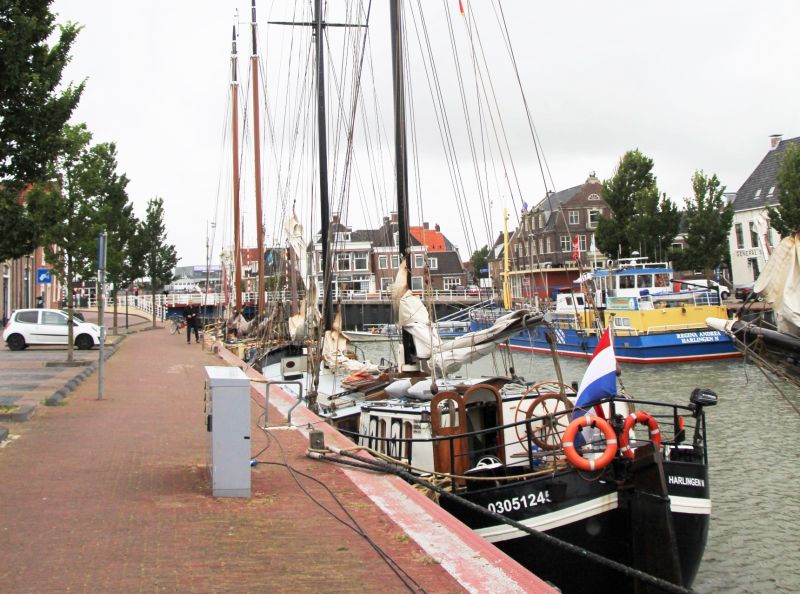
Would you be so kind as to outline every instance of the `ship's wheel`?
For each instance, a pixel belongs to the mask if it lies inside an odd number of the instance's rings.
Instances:
[[[569,399],[561,394],[562,390],[566,392],[567,387],[556,381],[547,381],[532,386],[526,394],[535,391],[538,396],[532,401],[525,414],[525,419],[538,419],[530,423],[532,441],[543,450],[551,451],[561,449],[562,436],[571,419],[570,412],[575,408]],[[522,444],[527,440],[522,428],[527,425],[516,425],[517,436]]]

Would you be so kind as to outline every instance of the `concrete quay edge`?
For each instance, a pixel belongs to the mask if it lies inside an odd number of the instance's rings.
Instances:
[[[468,591],[478,593],[507,593],[529,592],[539,594],[551,594],[557,591],[455,518],[397,476],[382,475],[346,468],[343,473],[379,508]],[[308,439],[310,427],[323,431],[326,443],[342,448],[354,447],[353,443],[301,404],[292,411],[293,425]],[[213,347],[220,358],[229,365],[242,369],[250,379],[264,381],[261,374],[249,367],[221,344],[216,343]],[[269,404],[274,407],[285,417],[297,401],[295,397],[276,386],[271,386]],[[251,395],[266,399],[266,386],[262,383],[251,384]]]

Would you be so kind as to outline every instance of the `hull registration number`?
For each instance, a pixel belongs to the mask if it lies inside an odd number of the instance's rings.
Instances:
[[[551,502],[549,491],[544,490],[537,493],[532,493],[511,498],[489,503],[487,507],[489,511],[500,514],[515,511],[526,508],[534,507]]]

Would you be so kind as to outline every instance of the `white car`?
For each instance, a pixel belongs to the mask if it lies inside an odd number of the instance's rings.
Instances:
[[[3,331],[3,339],[11,350],[21,350],[30,345],[66,345],[68,338],[68,317],[65,312],[54,309],[21,309],[13,312]],[[88,323],[75,318],[73,322],[73,337],[75,346],[79,349],[86,350],[100,344],[100,327],[94,324]]]

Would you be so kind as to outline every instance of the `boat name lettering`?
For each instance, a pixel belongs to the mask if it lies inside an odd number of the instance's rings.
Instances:
[[[693,477],[675,476],[669,475],[668,478],[669,483],[671,484],[696,487],[705,487],[705,483],[703,479]]]
[[[545,490],[537,493],[532,493],[498,501],[489,503],[487,507],[490,512],[501,514],[519,510],[525,508],[537,506],[553,502],[550,498],[549,491]]]
[[[719,331],[700,331],[696,332],[677,333],[676,337],[684,344],[706,342],[719,342],[721,335]]]

